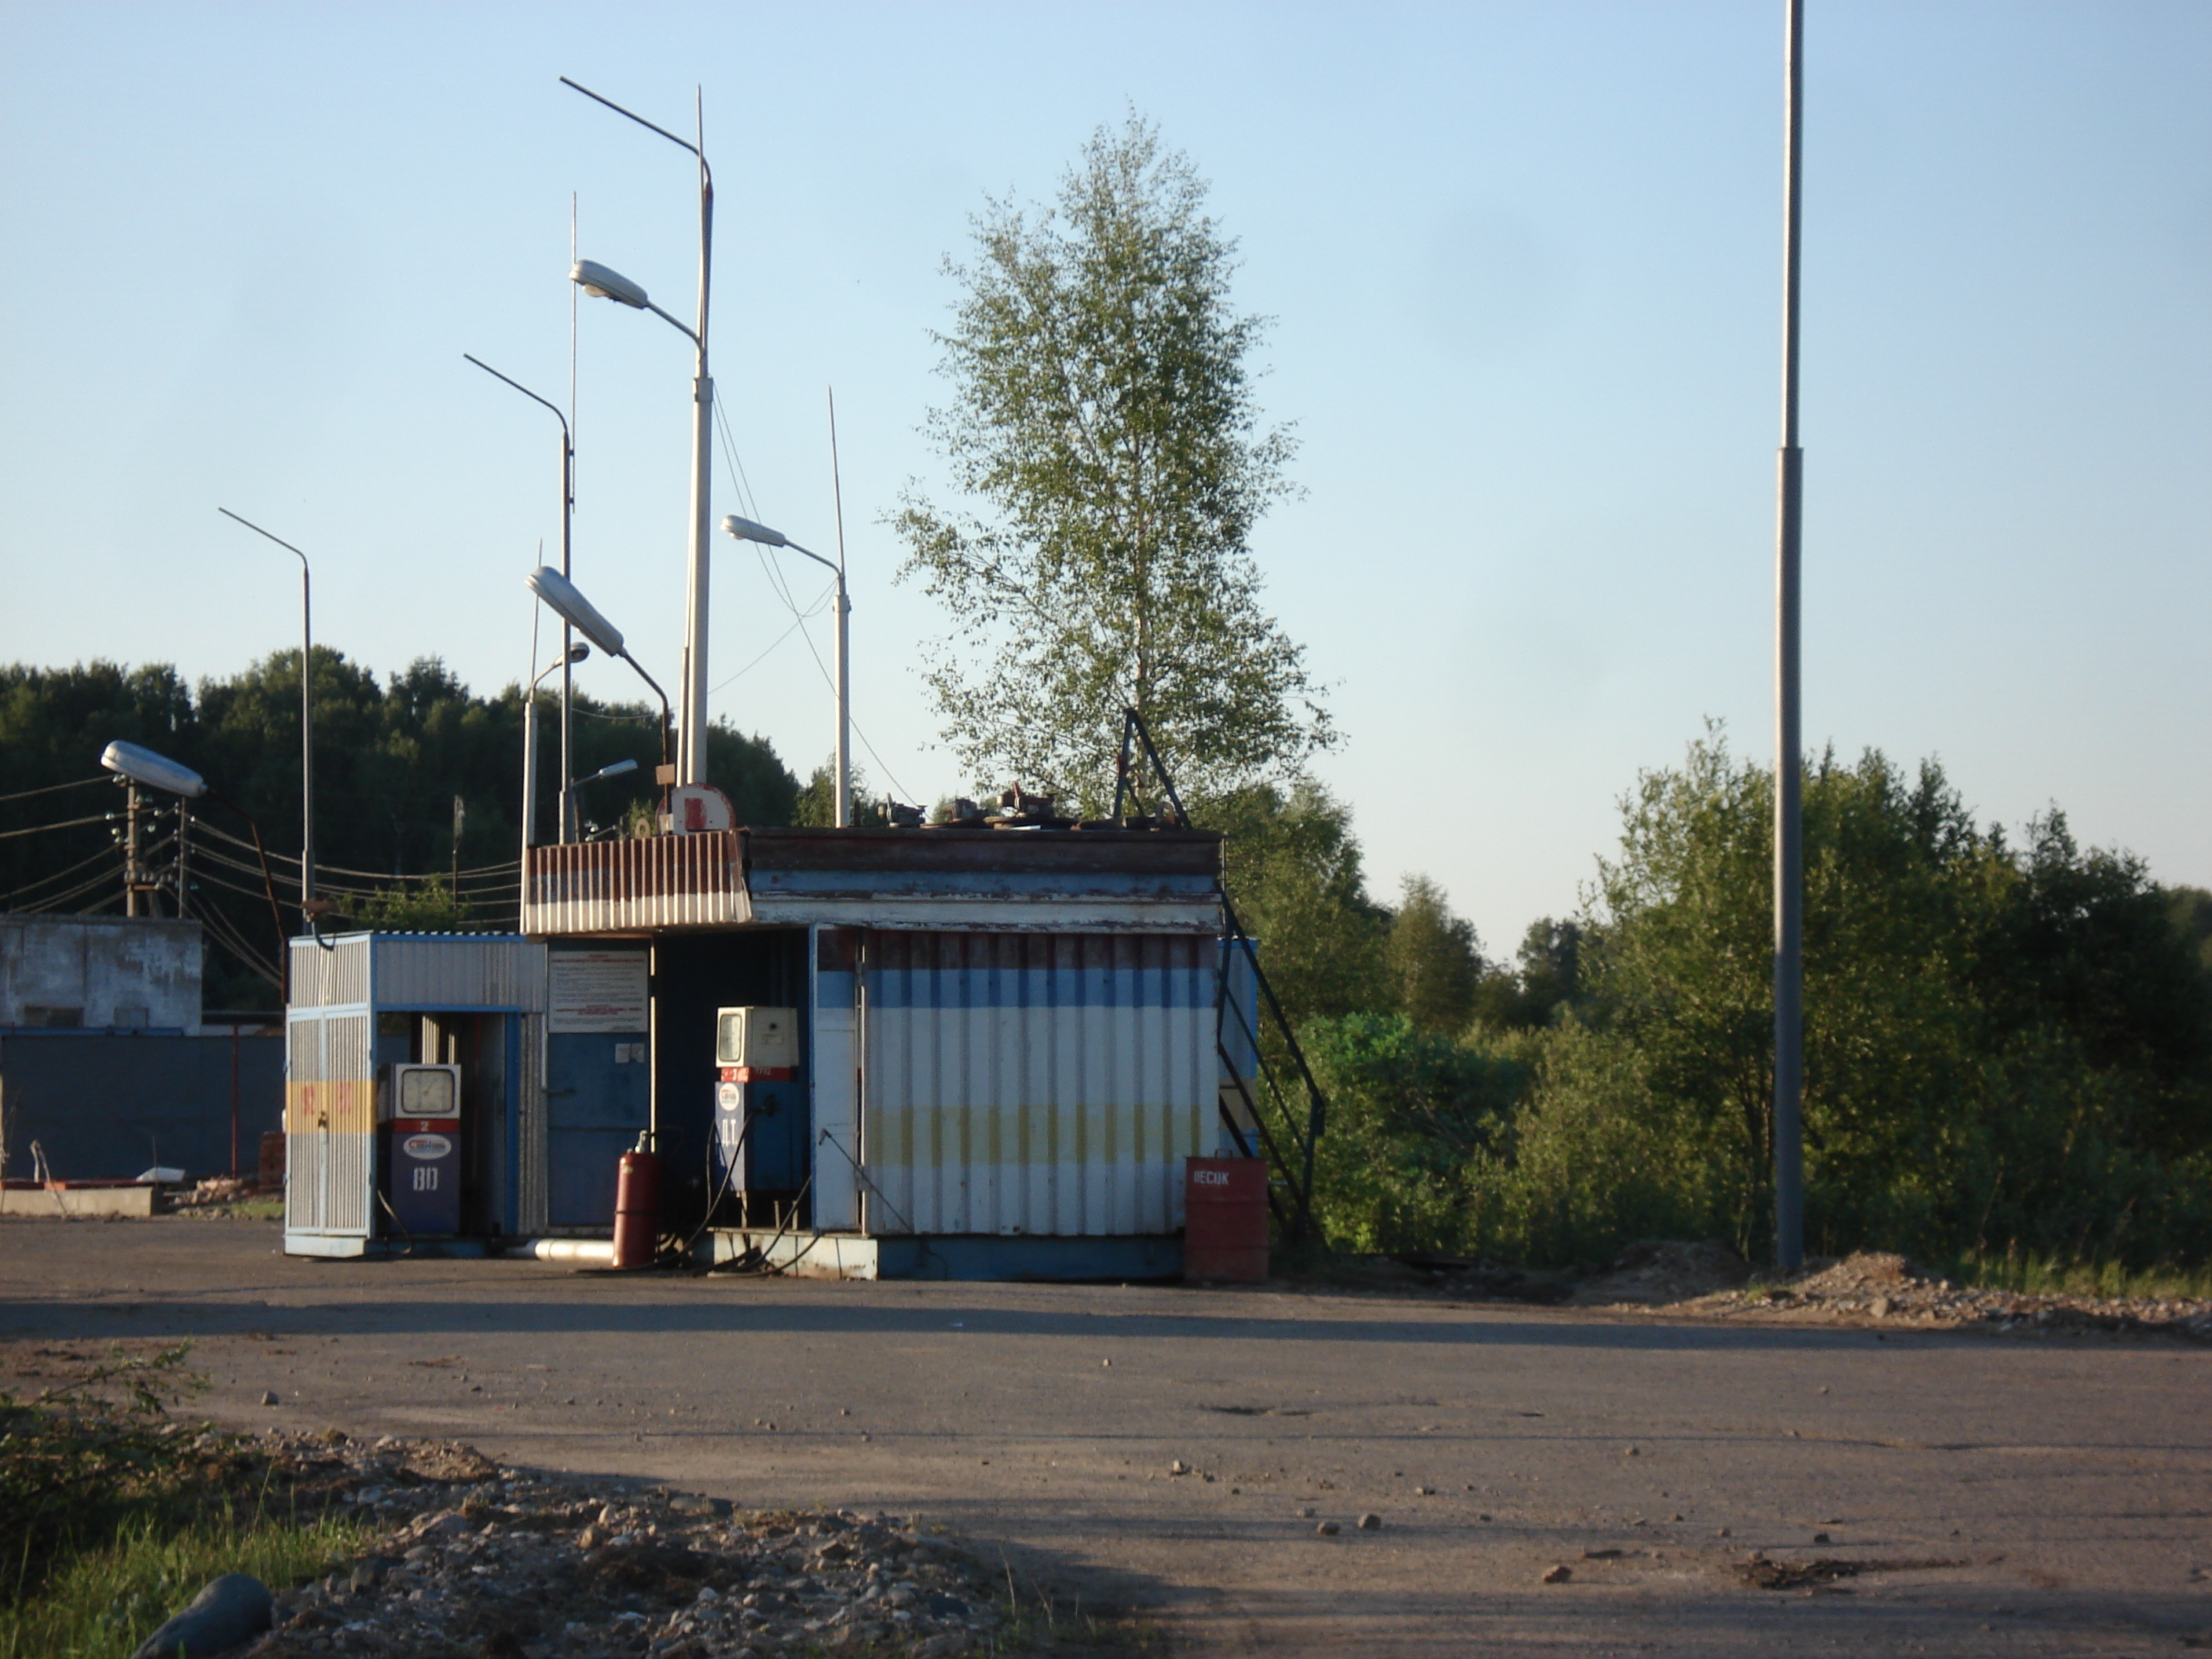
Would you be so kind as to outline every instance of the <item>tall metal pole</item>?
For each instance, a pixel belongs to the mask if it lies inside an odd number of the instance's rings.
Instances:
[[[684,716],[678,781],[695,785],[706,781],[710,540],[711,439],[714,392],[708,363],[713,205],[712,179],[703,152],[703,94],[695,89],[700,199],[700,240],[691,485],[692,509],[683,700]]]
[[[302,570],[302,623],[303,629],[301,690],[302,724],[302,916],[312,927],[315,891],[313,799],[312,680],[312,639],[309,562],[304,553],[299,554]]]
[[[686,602],[686,627],[678,702],[684,712],[674,765],[679,783],[705,781],[710,534],[711,443],[713,392],[708,353],[713,209],[713,176],[703,149],[703,91],[695,88],[695,142],[684,139],[564,76],[558,78],[566,85],[695,155],[700,195],[700,246],[696,328],[690,329],[640,296],[635,303],[659,315],[691,337],[696,346],[691,473],[691,519]]]
[[[315,872],[313,846],[312,744],[312,638],[309,559],[301,550],[227,508],[219,507],[218,511],[296,556],[302,565],[302,647],[301,672],[302,744],[302,813],[301,907],[304,921],[312,921],[315,896]],[[281,933],[278,949],[283,950]]]
[[[846,556],[842,512],[842,486],[838,458],[833,388],[829,392],[829,413],[833,466],[833,489],[838,548],[836,597],[837,620],[836,660],[837,711],[835,823],[839,829],[851,827],[849,741],[849,668],[848,635],[850,606],[846,584]]]
[[[574,428],[576,398],[579,295],[574,283],[568,285],[571,305],[568,410],[563,420],[563,515],[561,568],[563,578],[572,580],[571,556],[574,494]],[[573,745],[573,680],[574,629],[564,618],[562,635],[562,651],[561,702],[559,823],[556,840],[564,844],[573,838],[569,781],[575,775]],[[578,257],[578,198],[572,191],[570,257],[572,266]],[[527,874],[526,860],[524,902],[527,898]]]
[[[1786,0],[1785,159],[1783,420],[1779,460],[1777,570],[1774,892],[1774,1063],[1773,1097],[1775,1264],[1784,1272],[1796,1272],[1802,1265],[1802,937],[1801,665],[1800,599],[1802,460],[1798,421],[1802,86],[1802,0]]]

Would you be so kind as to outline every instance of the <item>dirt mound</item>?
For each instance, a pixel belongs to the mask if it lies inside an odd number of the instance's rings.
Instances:
[[[1926,1276],[1917,1273],[1903,1255],[1887,1252],[1859,1252],[1826,1267],[1816,1267],[1794,1287],[1800,1295],[1835,1297],[1897,1293],[1929,1280]]]
[[[1717,1240],[1687,1244],[1678,1241],[1645,1240],[1625,1249],[1604,1273],[1579,1285],[1571,1299],[1577,1305],[1636,1304],[1651,1306],[1672,1304],[1740,1286],[1749,1279],[1749,1264]]]
[[[2083,1294],[2030,1294],[1958,1285],[1893,1252],[1859,1252],[1846,1258],[1809,1261],[1807,1273],[1794,1279],[1759,1284],[1741,1291],[1706,1296],[1684,1311],[1729,1318],[1811,1320],[1946,1328],[1971,1325],[2042,1332],[2093,1331],[2167,1334],[2197,1340],[2212,1339],[2212,1299],[2166,1297],[2110,1297]]]
[[[493,1478],[499,1474],[498,1467],[471,1446],[459,1443],[422,1443],[405,1459],[402,1466],[406,1474],[422,1481],[438,1483],[476,1482]]]

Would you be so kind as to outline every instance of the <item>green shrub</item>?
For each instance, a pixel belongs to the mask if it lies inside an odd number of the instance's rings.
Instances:
[[[1316,1208],[1325,1236],[1338,1247],[1360,1251],[1459,1252],[1484,1231],[1483,1201],[1508,1139],[1513,1103],[1527,1084],[1528,1067],[1508,1054],[1481,1052],[1417,1026],[1407,1017],[1357,1014],[1309,1022],[1300,1038],[1331,1107],[1317,1159]]]

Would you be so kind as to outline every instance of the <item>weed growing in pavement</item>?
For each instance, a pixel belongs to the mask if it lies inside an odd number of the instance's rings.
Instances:
[[[994,1598],[1000,1617],[982,1651],[1007,1659],[1042,1659],[1046,1656],[1065,1656],[1066,1659],[1104,1659],[1105,1656],[1131,1656],[1133,1659],[1157,1659],[1167,1651],[1164,1631],[1149,1621],[1093,1607],[1086,1610],[1079,1595],[1053,1589],[1030,1577],[1024,1583],[1012,1565],[1001,1557],[1006,1593]]]

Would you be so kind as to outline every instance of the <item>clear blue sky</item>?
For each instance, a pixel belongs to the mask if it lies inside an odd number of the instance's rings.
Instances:
[[[942,749],[914,664],[944,619],[892,578],[897,552],[878,519],[933,463],[917,435],[951,289],[939,269],[988,191],[1044,197],[1091,129],[1135,105],[1194,159],[1243,255],[1238,301],[1274,317],[1264,400],[1301,434],[1303,498],[1275,511],[1257,538],[1273,605],[1333,692],[1346,744],[1320,770],[1356,808],[1376,892],[1426,870],[1501,952],[1534,915],[1565,912],[1618,830],[1617,798],[1717,716],[1745,750],[1769,752],[1771,489],[1778,412],[1780,4],[1483,5],[0,5],[0,661],[172,660],[190,676],[228,673],[296,635],[291,561],[216,514],[228,505],[315,556],[319,639],[384,672],[433,653],[482,690],[523,673],[532,620],[521,576],[557,536],[553,421],[460,361],[465,350],[566,401],[569,194],[580,197],[582,250],[688,308],[694,231],[685,157],[556,84],[564,72],[678,128],[700,83],[719,187],[716,374],[760,516],[820,548],[833,541],[823,392],[836,387],[855,603],[856,716],[904,795],[927,801],[966,782]],[[1978,815],[2013,823],[2056,801],[2087,841],[2137,850],[2162,879],[2212,884],[2212,6],[1811,1],[1808,35],[1806,731],[1809,743],[1941,757]],[[592,301],[580,316],[577,578],[672,686],[683,609],[689,347],[653,318]],[[795,635],[715,693],[714,710],[767,736],[802,775],[831,744],[830,694]],[[754,555],[730,547],[716,572],[714,678],[744,669],[791,621]],[[627,669],[592,663],[588,690],[634,696]],[[718,476],[716,514],[744,504]]]

